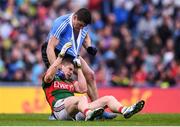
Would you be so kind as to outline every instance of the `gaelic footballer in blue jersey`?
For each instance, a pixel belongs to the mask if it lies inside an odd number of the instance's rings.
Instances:
[[[55,20],[49,33],[46,41],[42,46],[42,57],[45,64],[47,68],[55,61],[58,54],[61,50],[64,44],[65,44],[69,42],[73,43],[71,48],[67,50],[66,55],[76,58],[79,54],[81,47],[85,48],[89,54],[95,56],[97,51],[97,49],[96,48],[91,46],[91,40],[88,33],[88,26],[91,22],[91,14],[89,10],[84,8],[80,9],[74,13],[69,14],[61,16],[56,19]],[[84,59],[80,56],[79,58],[80,58],[82,65],[82,70],[87,82],[88,88],[88,95],[92,101],[96,100],[98,98],[98,94],[95,79],[94,72],[88,65]],[[111,115],[107,117],[115,117],[115,115]],[[63,75],[59,70],[59,75]]]
[[[91,22],[91,14],[89,10],[84,8],[80,8],[77,12],[61,16],[56,19],[55,20],[48,35],[47,40],[43,45],[42,48],[42,57],[45,64],[47,68],[56,60],[57,55],[61,50],[64,44],[68,43],[66,42],[70,42],[72,43],[72,47],[68,50],[66,54],[75,58],[79,55],[80,50],[82,46],[86,49],[89,54],[94,55],[95,55],[97,51],[96,48],[91,46],[91,40],[88,33],[88,26]],[[94,72],[88,65],[82,57],[80,57],[82,65],[82,69],[88,84],[88,94],[91,99],[91,100],[95,100],[98,98],[98,94],[94,76]]]

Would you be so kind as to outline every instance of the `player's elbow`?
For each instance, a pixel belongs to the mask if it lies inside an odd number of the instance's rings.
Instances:
[[[54,47],[52,45],[48,45],[46,52],[48,54],[52,52],[53,50],[54,52]]]
[[[51,74],[46,74],[44,78],[44,80],[46,83],[50,83],[53,79],[53,76],[49,75]]]

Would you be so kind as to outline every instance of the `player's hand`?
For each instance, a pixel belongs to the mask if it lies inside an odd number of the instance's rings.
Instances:
[[[81,68],[81,62],[79,58],[74,58],[73,62],[74,62],[75,67],[80,68]]]
[[[97,48],[95,47],[90,46],[90,47],[87,48],[88,55],[89,54],[93,56],[95,56],[97,52]]]
[[[63,57],[64,57],[66,52],[72,45],[72,43],[71,42],[67,42],[62,48],[59,54],[57,55],[62,58]]]

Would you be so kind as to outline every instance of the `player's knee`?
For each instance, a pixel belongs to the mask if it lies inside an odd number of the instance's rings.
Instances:
[[[109,96],[105,96],[105,100],[108,102],[114,99],[114,97],[110,95]]]
[[[91,82],[95,80],[95,72],[93,70],[89,70],[87,74],[87,80],[86,78],[87,82]]]

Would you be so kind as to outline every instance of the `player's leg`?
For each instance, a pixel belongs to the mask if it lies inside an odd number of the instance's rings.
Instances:
[[[92,101],[96,100],[98,97],[97,87],[96,84],[94,72],[88,65],[85,60],[81,57],[80,56],[82,70],[87,82],[88,91],[88,95]]]
[[[76,114],[80,111],[81,112],[86,116],[86,120],[93,120],[96,116],[101,115],[104,110],[105,109],[99,108],[92,110],[88,109],[88,101],[86,96],[82,96],[78,97],[72,96],[73,97],[69,97],[65,99],[64,100],[64,101],[60,103],[60,102],[57,101],[54,107],[54,114],[57,119],[66,120],[68,120],[70,118],[74,118],[75,114]],[[59,109],[62,109],[62,108],[66,109],[62,111],[62,110],[59,111]]]
[[[49,60],[47,56],[47,51],[46,53],[48,43],[46,42],[42,44],[41,49],[41,53],[43,62],[45,65],[47,69],[48,69],[50,65]],[[54,50],[56,57],[57,57],[60,51],[55,48]]]
[[[94,71],[93,71],[82,57],[80,57],[81,60],[82,70],[87,82],[88,91],[88,95],[92,101],[94,101],[98,98],[98,94],[95,78]],[[117,115],[113,113],[108,112],[104,112],[102,117],[106,119],[112,119],[116,117]]]
[[[77,110],[83,113],[88,107],[88,103],[87,99],[83,96],[77,97],[79,96],[71,96],[73,97],[69,97],[65,99],[65,105],[67,111],[69,111],[67,112],[71,114],[72,113],[74,109],[71,108],[73,107],[71,106],[76,105],[76,110]]]
[[[131,106],[127,107],[123,106],[115,97],[111,96],[104,96],[93,102],[89,103],[89,108],[91,109],[100,107],[105,106],[109,107],[111,111],[116,112],[114,113],[119,113],[124,114],[122,115],[126,118],[129,118],[136,113],[137,113],[143,109],[145,102],[142,100],[138,102]]]
[[[43,43],[41,47],[41,51],[42,59],[46,67],[47,68],[48,68],[50,64],[48,59],[46,51],[47,49],[47,43]]]
[[[53,112],[56,118],[56,119],[65,120],[69,120],[73,118],[76,113],[78,113],[78,106],[79,98],[74,96],[70,97],[64,99],[58,100],[55,104],[53,108]]]
[[[89,103],[88,105],[88,100],[86,96],[81,96],[77,98],[79,98],[79,100],[77,106],[78,110],[82,113],[83,113],[85,117],[85,121],[90,120],[94,120],[95,117],[100,116],[101,116],[104,111],[104,108],[100,107],[96,108],[92,110],[91,111],[88,107]]]
[[[54,117],[58,120],[73,120],[73,119],[67,111],[65,106],[65,102],[64,99],[59,99],[61,100],[57,100],[53,107],[53,111]],[[74,108],[73,106],[72,108]]]
[[[106,106],[110,108],[111,110],[112,111],[116,113],[119,113],[119,109],[123,107],[121,103],[116,100],[113,96],[105,96],[103,97],[102,97],[90,103],[89,104],[89,108],[92,109],[100,107],[106,107]]]

